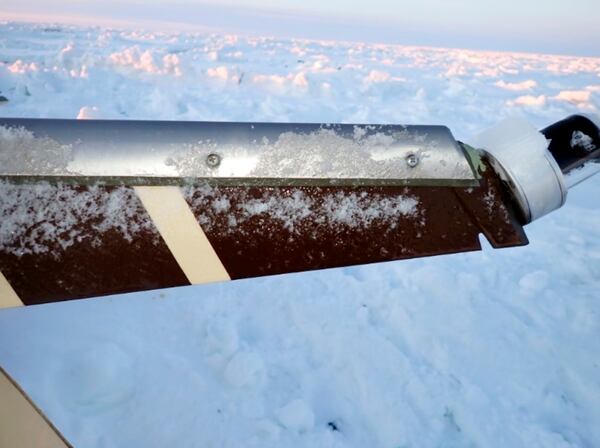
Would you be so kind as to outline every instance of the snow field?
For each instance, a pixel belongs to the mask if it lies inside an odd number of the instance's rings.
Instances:
[[[0,32],[4,37],[0,67],[0,92],[10,100],[0,106],[4,116],[124,118],[184,120],[210,120],[446,124],[463,140],[513,113],[524,114],[539,127],[573,111],[593,111],[598,109],[600,90],[600,58],[491,52],[339,42],[245,37],[219,34],[165,33],[56,25],[52,26],[9,23],[1,24]]]
[[[327,447],[588,447],[600,445],[600,326],[600,178],[594,178],[570,191],[566,207],[527,227],[529,247],[493,251],[484,239],[482,252],[168,290],[0,311],[0,361],[75,446],[97,447],[318,446]],[[284,121],[447,124],[463,140],[514,113],[541,127],[574,112],[599,110],[600,58],[506,53],[195,34],[168,34],[76,27],[8,23],[0,25],[0,93],[10,101],[0,104],[2,116],[207,120]],[[227,210],[223,201],[213,213]]]

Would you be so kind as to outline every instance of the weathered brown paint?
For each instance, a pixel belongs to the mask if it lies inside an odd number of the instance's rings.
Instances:
[[[474,188],[431,187],[363,187],[359,188],[337,187],[250,188],[243,191],[230,187],[220,187],[218,200],[228,199],[232,211],[228,216],[213,217],[204,230],[232,279],[412,258],[480,250],[479,234],[484,233],[494,248],[524,245],[528,242],[522,227],[498,178],[489,167],[482,174],[481,186]],[[378,195],[382,199],[400,195],[418,198],[420,213],[415,217],[401,217],[393,229],[388,222],[374,220],[369,226],[321,225],[310,218],[300,221],[300,232],[292,232],[278,220],[267,220],[259,214],[237,225],[232,233],[227,219],[240,213],[241,200],[264,198],[270,194],[291,197],[297,190],[316,201],[335,193]],[[193,207],[194,201],[189,200],[193,212],[204,222],[207,208]],[[200,190],[195,195],[203,195]]]
[[[92,238],[83,238],[64,250],[58,243],[48,247],[48,252],[19,255],[9,250],[0,251],[0,269],[25,305],[35,304],[160,288],[185,285],[189,284],[166,245],[155,230],[142,230],[129,241],[120,233],[113,228],[101,233],[94,229],[95,220],[88,220],[73,226]],[[134,202],[125,205],[135,207],[139,220],[150,220],[136,196],[132,194],[129,200]],[[71,188],[80,194],[88,189],[83,186],[64,186],[61,188]],[[39,213],[43,214],[44,210],[35,202],[30,205]],[[103,191],[110,192],[116,187],[99,187]],[[35,230],[33,225],[27,232]]]
[[[491,168],[486,166],[479,187],[216,187],[208,197],[206,185],[182,187],[191,208],[228,273],[234,279],[469,251],[480,249],[479,234],[484,233],[493,247],[507,247],[527,244],[527,239],[505,190]],[[94,227],[97,223],[88,220],[74,225],[87,237],[66,248],[56,244],[44,253],[17,255],[14,250],[0,250],[0,269],[25,305],[190,284],[164,242],[152,226],[135,233],[129,240],[116,230],[110,229],[99,234]],[[243,208],[256,200],[267,201],[271,198],[286,199],[300,194],[315,204],[321,204],[326,198],[338,195],[362,195],[376,207],[399,196],[417,199],[418,205],[416,214],[399,217],[397,221],[375,218],[361,225],[341,222],[332,225],[320,216],[312,214],[296,219],[293,229],[283,220],[259,213],[242,219]],[[139,200],[133,196],[128,206],[136,207],[136,216],[141,222],[149,219]],[[88,186],[65,186],[83,194]],[[213,213],[223,205],[227,205],[227,213]],[[113,187],[104,186],[107,192]]]

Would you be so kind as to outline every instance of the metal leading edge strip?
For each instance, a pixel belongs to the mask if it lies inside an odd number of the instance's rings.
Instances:
[[[190,209],[182,194],[180,188],[175,186],[136,186],[135,191],[174,257],[191,284],[199,284],[227,280],[231,280],[222,263]]]
[[[0,308],[4,308],[15,307],[24,305],[19,297],[1,271],[0,274]]]
[[[462,150],[449,129],[443,126],[294,123],[266,123],[82,120],[0,118],[0,150],[22,155],[18,157],[6,156],[0,168],[0,177],[37,177],[48,181],[78,183],[81,179],[96,180],[126,179],[127,185],[160,185],[184,178],[231,184],[266,185],[328,186],[332,185],[397,186],[413,185],[428,186],[477,186],[477,180]]]
[[[0,367],[0,447],[68,448],[72,447],[42,412],[10,376]]]

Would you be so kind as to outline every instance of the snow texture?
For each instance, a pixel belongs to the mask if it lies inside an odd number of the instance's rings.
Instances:
[[[207,185],[199,187],[183,187],[184,195],[194,209],[200,211],[198,218],[199,223],[206,231],[210,231],[217,220],[228,219],[228,231],[233,232],[240,232],[239,225],[256,216],[263,216],[280,223],[291,233],[304,233],[317,230],[316,225],[334,229],[343,226],[351,228],[366,227],[376,220],[394,228],[400,223],[402,218],[420,219],[418,211],[418,199],[408,195],[399,195],[389,198],[383,198],[378,194],[336,192],[327,194],[316,200],[305,194],[301,188],[289,189],[284,192],[274,192],[264,193],[262,197],[254,198],[244,191],[234,193],[229,190]],[[237,205],[234,210],[230,203],[231,195],[235,195]]]
[[[63,174],[68,171],[67,167],[72,158],[72,149],[70,145],[62,145],[47,137],[37,137],[31,132],[21,127],[10,127],[0,126],[0,165],[3,173],[53,174]]]
[[[131,243],[134,236],[142,232],[155,236],[155,242],[160,240],[153,223],[144,211],[133,189],[119,186],[109,190],[97,185],[91,186],[85,191],[78,191],[69,185],[42,183],[22,185],[0,180],[0,250],[19,256],[51,252],[55,256],[60,256],[60,250],[64,250],[76,243],[91,238],[91,245],[100,245],[102,234],[109,230],[114,230]],[[94,232],[89,232],[88,226],[92,228]],[[30,204],[36,204],[35,209]]]
[[[411,179],[435,178],[440,179],[449,178],[472,179],[473,175],[461,152],[447,140],[442,142],[424,132],[411,131],[407,128],[384,133],[379,131],[377,126],[355,126],[353,135],[349,138],[326,126],[316,131],[303,134],[285,131],[272,142],[264,136],[262,141],[254,141],[247,147],[242,147],[238,144],[225,144],[209,141],[201,141],[176,150],[166,161],[167,166],[173,166],[178,175],[188,177],[198,176],[205,177],[329,178],[337,179],[344,178]],[[223,158],[217,169],[207,165],[206,159],[209,154],[217,154]],[[405,161],[410,154],[424,161],[415,167],[409,167]]]
[[[0,311],[0,364],[17,380],[75,446],[96,447],[238,447],[580,447],[600,446],[600,178],[595,177],[571,190],[566,206],[527,227],[530,246],[494,251],[485,243],[482,252],[290,275]],[[510,115],[522,115],[539,128],[574,112],[597,111],[600,105],[600,58],[484,52],[462,50],[196,34],[180,34],[8,23],[0,26],[0,94],[8,98],[0,107],[3,116],[61,117],[94,116],[110,118],[447,124],[463,140]],[[231,206],[225,199],[212,203],[217,214]],[[269,213],[260,200],[250,212]]]

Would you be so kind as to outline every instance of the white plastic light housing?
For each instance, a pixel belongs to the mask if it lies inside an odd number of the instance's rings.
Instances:
[[[561,207],[566,202],[567,189],[563,175],[553,156],[548,150],[548,141],[537,129],[525,120],[518,118],[509,118],[482,133],[475,138],[474,144],[492,156],[492,164],[499,174],[505,178],[511,188],[527,222],[533,221]]]

